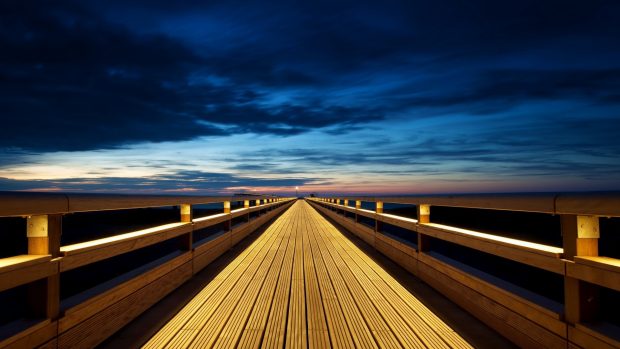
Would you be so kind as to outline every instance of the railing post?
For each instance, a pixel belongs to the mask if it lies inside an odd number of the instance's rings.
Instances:
[[[191,222],[193,217],[192,216],[192,206],[189,204],[181,204],[180,206],[181,222]]]
[[[192,206],[189,204],[180,204],[180,218],[181,222],[191,223],[193,218]],[[190,251],[192,249],[193,239],[192,235],[194,234],[191,230],[189,233],[181,236],[180,241],[181,249]]]
[[[230,215],[231,211],[231,205],[230,201],[224,201],[223,204],[223,213],[228,214]],[[225,223],[225,229],[226,231],[230,231],[232,226],[232,219],[230,216],[229,218]]]
[[[349,200],[348,199],[344,199],[344,203],[343,204],[344,206],[348,206],[349,202],[348,204]]]
[[[50,255],[54,258],[58,257],[60,253],[60,249],[62,228],[62,215],[36,215],[27,218],[28,255]],[[42,316],[54,320],[59,317],[60,303],[60,290],[59,286],[60,276],[59,272],[51,276],[34,282],[29,286],[28,291],[29,304],[34,316]]]
[[[417,205],[417,210],[418,222],[419,224],[430,223],[430,205],[422,204]],[[424,252],[430,250],[431,238],[428,236],[421,234],[423,233],[418,232],[418,252]]]
[[[379,201],[376,201],[375,206],[375,212],[377,215],[383,213],[383,202]],[[375,218],[375,232],[381,232],[382,228],[382,222]]]
[[[598,256],[598,240],[600,236],[599,223],[598,217],[591,216],[561,215],[561,224],[564,252],[563,257],[568,260],[573,260],[575,256]],[[597,315],[599,308],[599,290],[598,286],[570,277],[565,276],[564,282],[565,310],[565,321],[573,325],[585,321],[593,320]]]
[[[250,201],[248,200],[244,200],[244,208],[248,209],[250,206]],[[246,215],[246,222],[249,222],[250,220],[250,215],[249,211]]]
[[[357,210],[361,209],[361,202],[360,200],[356,200],[355,203],[355,209]],[[359,216],[357,212],[356,211],[355,218],[356,223],[360,222],[359,221]]]

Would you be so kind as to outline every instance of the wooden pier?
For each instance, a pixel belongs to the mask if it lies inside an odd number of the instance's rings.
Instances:
[[[169,316],[141,345],[147,348],[257,348],[261,347],[314,348],[465,348],[475,346],[469,335],[432,310],[371,255],[380,253],[401,267],[401,272],[424,282],[518,346],[532,348],[620,348],[620,327],[600,319],[601,310],[620,293],[620,259],[598,254],[600,232],[599,217],[620,217],[620,194],[479,195],[408,197],[327,197],[302,200],[264,196],[232,197],[144,196],[0,193],[0,217],[25,217],[28,254],[0,258],[0,292],[23,291],[25,315],[0,326],[0,348],[91,348],[100,344],[174,292],[240,242],[247,245],[191,297],[180,302],[177,313]],[[434,222],[430,219],[432,206],[542,213],[561,217],[562,246],[552,246]],[[87,212],[124,210],[151,207],[177,207],[179,221],[78,243],[62,244],[63,216]],[[435,252],[440,241],[539,270],[563,280],[563,300],[550,300]],[[149,262],[69,297],[60,295],[64,275],[122,257],[161,245],[175,248]],[[383,212],[388,203],[411,205],[418,210],[414,219]],[[194,216],[197,206],[205,204],[219,204],[221,212],[201,217]],[[388,225],[405,231],[411,239],[407,241],[384,232]],[[260,228],[262,232],[251,243],[245,238]],[[343,228],[360,238],[355,242],[341,232]],[[204,235],[206,229],[222,227],[218,233]],[[598,296],[604,291],[613,298]]]

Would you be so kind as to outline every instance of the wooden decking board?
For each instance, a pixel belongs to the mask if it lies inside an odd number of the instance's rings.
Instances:
[[[347,285],[338,272],[338,268],[336,264],[332,259],[326,243],[320,237],[314,228],[310,234],[317,235],[316,241],[323,259],[323,261],[330,272],[328,274],[334,287],[336,297],[340,304],[346,320],[353,337],[356,347],[365,348],[376,348],[378,347],[371,333],[372,329],[368,325],[364,319],[364,315],[357,306],[353,297],[349,292]]]
[[[336,266],[340,273],[342,279],[346,284],[351,294],[366,322],[373,336],[379,347],[386,348],[400,348],[401,346],[388,325],[384,320],[364,291],[362,287],[357,281],[355,276],[348,269],[346,265],[348,262],[344,257],[347,255],[330,247],[334,246],[334,241],[336,237],[325,234],[324,229],[324,224],[330,224],[326,222],[319,221],[320,223],[316,230],[318,234],[327,246],[325,250],[329,252]]]
[[[381,294],[388,296],[390,300],[402,314],[405,321],[409,322],[414,331],[421,332],[425,334],[435,332],[439,334],[446,343],[455,348],[471,348],[471,346],[409,292],[370,258],[359,249],[351,248],[347,250],[357,263],[357,264],[377,286]],[[338,240],[340,243],[349,246],[354,246],[347,238]],[[432,347],[442,347],[442,343],[437,343]],[[420,323],[420,320],[424,321],[427,324]],[[432,332],[428,330],[432,328]]]
[[[336,293],[329,278],[327,269],[322,259],[320,249],[317,244],[311,243],[310,248],[312,255],[322,300],[326,321],[329,331],[328,331],[332,347],[337,348],[354,348],[355,346],[351,332],[348,329],[345,318],[339,303],[336,297]],[[314,234],[309,234],[309,241],[314,242],[316,239]]]
[[[275,292],[279,276],[281,272],[284,259],[287,251],[291,249],[292,242],[291,242],[290,234],[282,238],[282,244],[279,246],[275,261],[266,277],[262,288],[258,296],[257,300],[243,331],[239,343],[239,347],[246,348],[256,348],[260,347],[261,342]]]
[[[259,237],[216,276],[143,347],[150,348],[263,348],[472,348],[469,344],[427,308],[375,262],[342,234],[307,203],[299,201],[285,212]]]
[[[193,316],[213,293],[226,281],[231,282],[236,281],[236,273],[243,272],[240,267],[245,258],[253,258],[260,248],[261,245],[268,236],[264,235],[255,241],[243,252],[234,260],[228,265],[200,292],[169,322],[143,347],[148,348],[158,348],[166,345],[178,332],[179,327],[183,327],[188,320]]]
[[[425,347],[442,347],[443,341],[429,328],[425,328],[424,323],[417,321],[416,326],[406,326],[405,323],[411,324],[411,320],[417,320],[417,314],[410,314],[409,318],[403,319],[392,306],[386,295],[382,293],[375,287],[375,283],[382,283],[383,279],[374,283],[366,278],[365,271],[353,262],[352,256],[345,256],[341,265],[348,267],[348,272],[344,269],[342,271],[348,274],[350,279],[357,279],[361,286],[361,288],[356,287],[358,296],[357,299],[366,299],[360,294],[365,292],[390,328],[395,334],[403,346],[408,348]],[[337,244],[338,236],[333,234],[331,241]],[[322,231],[323,235],[330,235],[328,229]],[[381,337],[387,340],[387,334]],[[333,245],[332,251],[338,247]],[[348,285],[354,285],[357,283],[353,282]],[[418,334],[418,338],[413,334]]]
[[[246,293],[240,303],[238,304],[237,309],[222,332],[222,334],[215,344],[215,348],[228,348],[236,346],[251,314],[259,301],[266,303],[264,299],[260,299],[261,291],[266,287],[270,287],[264,283],[273,279],[267,277],[271,275],[279,274],[282,262],[284,252],[288,244],[288,239],[280,238],[279,243],[277,247],[272,246],[267,258],[273,254],[273,262],[269,264],[269,268],[260,268],[258,272],[254,275],[252,282],[254,287],[258,286],[259,290],[255,290],[248,288],[252,291]],[[267,266],[267,262],[262,264]]]
[[[273,303],[269,315],[262,343],[262,347],[267,348],[282,348],[284,343],[287,319],[292,271],[292,267],[295,250],[296,239],[293,234],[291,247],[287,250],[273,300]],[[289,214],[288,218],[294,221],[297,216],[296,210],[290,210],[286,213]],[[291,232],[295,232],[296,225],[292,225]]]
[[[246,260],[252,260],[257,257],[263,246],[269,241],[275,238],[276,234],[263,234],[247,249],[229,265],[230,269],[228,267],[218,274],[210,284],[196,297],[171,321],[164,328],[169,327],[170,331],[166,331],[166,338],[157,339],[157,334],[148,344],[152,344],[153,348],[161,347],[170,343],[169,347],[183,347],[183,345],[187,345],[183,339],[191,339],[190,337],[193,333],[194,328],[187,323],[194,319],[199,320],[197,313],[206,305],[216,305],[220,303],[216,300],[223,298],[245,272],[245,268],[248,264]],[[272,226],[274,230],[279,228],[280,224]],[[180,328],[184,331],[175,331]]]
[[[272,265],[274,250],[270,247],[274,245],[280,246],[282,238],[270,239],[270,244],[261,250],[261,254],[259,259],[253,263],[248,263],[247,270],[241,277],[239,281],[230,293],[224,297],[214,310],[205,312],[200,328],[196,329],[195,337],[191,343],[191,347],[200,348],[211,348],[217,340],[225,325],[233,321],[232,317],[234,313],[239,314],[239,311],[234,312],[242,299],[245,301],[252,301],[256,296],[262,285],[262,280],[254,279],[254,275],[266,265]],[[276,232],[271,234],[277,236],[283,233],[286,229],[280,229]],[[242,309],[245,304],[241,304]],[[213,315],[217,312],[217,317]]]

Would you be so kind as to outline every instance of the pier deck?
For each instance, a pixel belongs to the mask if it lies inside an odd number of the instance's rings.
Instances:
[[[306,202],[298,201],[217,275],[183,308],[145,344],[145,348],[169,347],[174,348],[194,347],[201,348],[255,348],[259,347],[316,348],[470,348],[470,344],[430,310],[378,264],[350,241]]]

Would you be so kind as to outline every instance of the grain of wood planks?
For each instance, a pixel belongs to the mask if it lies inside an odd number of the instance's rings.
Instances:
[[[471,348],[466,341],[427,308],[375,262],[344,236],[306,202],[299,201],[282,215],[257,239],[210,282],[182,310],[145,344],[145,348],[349,348]]]

